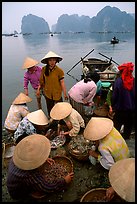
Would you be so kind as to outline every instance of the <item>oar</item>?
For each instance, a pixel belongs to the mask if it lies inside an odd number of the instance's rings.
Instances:
[[[78,82],[79,82],[79,80],[73,76],[68,73],[67,74]]]
[[[85,58],[91,53],[95,50],[94,49],[92,50],[86,55],[82,58],[80,58],[82,59],[78,61],[67,73],[67,74],[77,65]]]
[[[115,64],[120,65],[118,63],[113,60],[112,59],[112,57],[110,58],[106,56],[103,54],[99,53],[99,54],[108,59],[114,62]]]

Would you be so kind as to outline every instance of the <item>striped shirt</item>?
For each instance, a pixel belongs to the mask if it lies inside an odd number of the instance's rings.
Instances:
[[[27,197],[33,192],[40,192],[45,193],[45,194],[62,190],[66,187],[66,183],[64,178],[57,178],[52,183],[44,177],[44,171],[40,171],[40,169],[28,170],[22,170],[16,167],[13,162],[13,160],[12,158],[9,164],[7,179],[7,185],[8,191],[10,195],[13,199],[17,199],[17,200],[22,198]]]

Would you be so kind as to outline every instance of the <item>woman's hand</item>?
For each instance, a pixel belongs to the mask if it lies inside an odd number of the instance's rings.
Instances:
[[[67,176],[64,177],[64,178],[67,184],[71,182],[74,176],[74,172],[69,173]]]
[[[90,149],[89,151],[89,155],[90,155],[97,159],[99,154],[93,150]]]
[[[49,158],[46,160],[50,165],[55,164],[55,161],[51,158]]]
[[[87,104],[88,106],[88,102],[84,99],[82,99],[84,105],[85,104],[86,105]]]
[[[109,187],[106,191],[106,198],[109,202],[114,196],[115,192],[113,188],[111,187]]]
[[[64,99],[67,100],[68,100],[68,96],[66,95],[64,95]]]

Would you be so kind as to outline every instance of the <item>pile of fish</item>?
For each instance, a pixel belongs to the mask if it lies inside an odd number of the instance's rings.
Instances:
[[[72,149],[70,150],[74,152],[72,153],[79,154],[87,154],[89,149],[91,149],[94,144],[93,142],[84,138],[83,135],[77,135],[77,136],[72,138],[68,145],[69,149]]]

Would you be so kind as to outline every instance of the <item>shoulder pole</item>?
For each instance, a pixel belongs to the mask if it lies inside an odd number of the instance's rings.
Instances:
[[[67,74],[77,65],[85,58],[91,53],[95,50],[94,49],[92,50],[86,55],[82,58],[80,58],[82,59],[78,61],[67,73]]]

